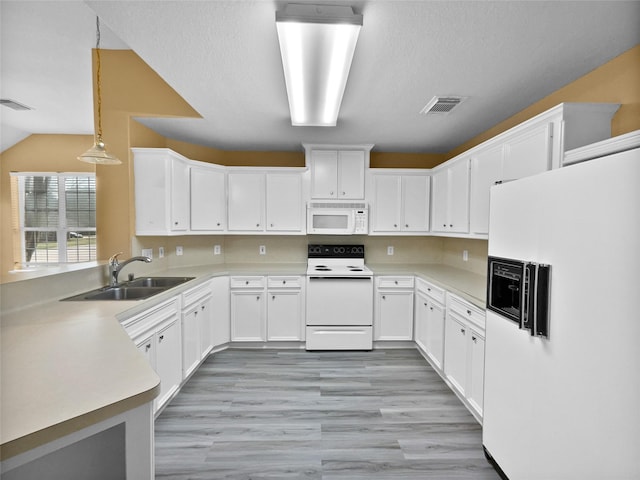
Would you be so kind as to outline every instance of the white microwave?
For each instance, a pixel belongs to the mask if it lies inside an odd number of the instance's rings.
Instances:
[[[368,208],[366,203],[331,203],[313,202],[308,204],[307,211],[307,234],[314,234],[345,235],[364,235],[368,234]]]

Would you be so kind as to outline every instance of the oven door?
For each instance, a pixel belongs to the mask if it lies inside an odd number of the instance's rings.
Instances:
[[[310,275],[307,279],[307,296],[306,325],[311,326],[353,326],[372,325],[373,315],[373,277],[361,276],[346,277],[316,276]]]
[[[314,209],[308,209],[307,231],[311,234],[327,234],[342,235],[354,233],[355,228],[354,217],[354,210],[342,208],[330,209]]]
[[[527,296],[526,267],[525,262],[515,260],[496,257],[488,257],[487,308],[517,323],[522,327],[526,320],[525,316]]]

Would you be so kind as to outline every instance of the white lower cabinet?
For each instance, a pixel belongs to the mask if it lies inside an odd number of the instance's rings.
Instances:
[[[444,355],[445,328],[445,292],[444,290],[421,279],[417,279],[416,284],[415,317],[415,340],[420,349],[425,353],[433,366],[438,370],[442,370]]]
[[[182,379],[181,337],[180,320],[179,297],[174,297],[139,314],[123,322],[123,326],[138,348],[145,356],[160,378],[160,392],[154,401],[154,412],[158,412],[179,389]]]
[[[305,309],[302,276],[268,276],[267,324],[267,341],[303,341],[305,333],[304,313]]]
[[[376,278],[376,298],[373,329],[375,341],[409,341],[413,339],[414,291],[414,276],[382,276]]]
[[[483,410],[484,354],[484,312],[480,310],[456,296],[450,294],[445,323],[445,347],[444,372],[447,379],[459,395],[466,403],[477,418],[482,418]]]
[[[211,283],[206,282],[183,293],[182,328],[182,370],[184,379],[188,378],[195,370],[212,349],[212,319],[211,296]]]
[[[213,322],[212,323],[212,343],[214,348],[227,344],[231,341],[230,333],[229,276],[221,276],[215,277],[211,280],[211,285],[212,297],[211,301]]]
[[[304,295],[302,277],[295,276],[273,276],[231,277],[230,283],[231,293],[231,341],[236,342],[295,341],[304,341]]]
[[[253,342],[258,341],[262,342],[266,341],[266,319],[265,296],[265,280],[263,276],[253,276],[239,277],[233,276],[230,280],[231,342]]]

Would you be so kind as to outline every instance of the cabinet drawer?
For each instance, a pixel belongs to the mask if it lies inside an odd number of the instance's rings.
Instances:
[[[414,276],[383,276],[381,277],[377,277],[378,284],[378,288],[383,289],[403,288],[407,289],[412,289],[414,286]]]
[[[268,276],[267,282],[268,288],[283,288],[300,289],[302,281],[300,276]]]
[[[189,290],[183,293],[183,311],[189,308],[193,305],[200,302],[208,296],[212,294],[211,286],[209,282],[200,285]]]
[[[483,329],[485,328],[485,312],[477,307],[454,295],[449,294],[449,308],[463,318],[480,327]]]
[[[430,283],[420,278],[416,278],[416,289],[429,297],[434,301],[443,305],[445,304],[445,290]]]
[[[250,289],[264,289],[265,279],[263,276],[234,276],[230,278],[230,288],[235,289],[239,289],[243,288]]]
[[[179,297],[174,297],[141,313],[123,321],[122,325],[125,329],[131,338],[135,338],[157,328],[169,321],[175,318],[179,315]]]

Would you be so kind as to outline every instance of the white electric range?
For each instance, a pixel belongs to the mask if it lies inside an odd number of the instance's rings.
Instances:
[[[373,346],[373,273],[365,264],[364,245],[315,245],[308,245],[306,332],[306,350],[371,350]]]

